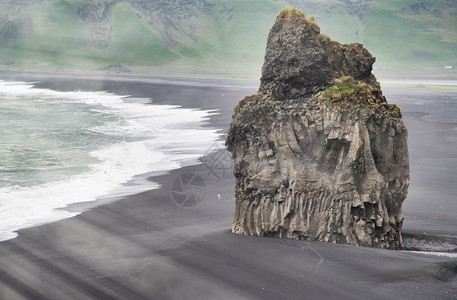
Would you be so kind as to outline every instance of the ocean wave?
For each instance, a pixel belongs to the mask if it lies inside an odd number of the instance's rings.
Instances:
[[[14,238],[16,230],[74,216],[78,213],[57,209],[63,208],[72,203],[92,201],[103,197],[128,195],[159,187],[156,183],[145,180],[147,172],[172,170],[180,167],[184,164],[193,164],[220,136],[217,130],[203,127],[204,121],[217,112],[197,109],[185,109],[175,105],[153,105],[149,99],[130,99],[128,95],[118,95],[102,91],[88,91],[66,92],[35,88],[33,83],[0,81],[0,94],[12,97],[32,97],[41,101],[51,100],[70,105],[80,104],[97,114],[107,114],[114,117],[104,123],[83,130],[85,134],[94,136],[105,135],[112,138],[112,142],[91,150],[88,154],[94,161],[86,167],[89,171],[74,174],[67,177],[32,186],[11,185],[0,189],[0,239]],[[144,180],[135,180],[135,185],[125,184],[134,178]],[[92,142],[88,137],[88,143]]]

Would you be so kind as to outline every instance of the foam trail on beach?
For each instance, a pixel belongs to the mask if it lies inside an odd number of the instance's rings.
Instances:
[[[457,258],[457,253],[449,252],[436,252],[418,251],[406,251],[408,252],[420,254],[435,256],[447,257],[452,258]]]
[[[217,112],[205,110],[186,109],[171,105],[153,105],[149,99],[137,99],[124,95],[112,94],[104,91],[92,92],[65,92],[35,88],[32,83],[0,81],[0,105],[4,104],[5,112],[16,108],[28,102],[36,104],[32,116],[38,115],[50,123],[55,122],[54,118],[81,115],[85,118],[93,121],[90,126],[83,122],[76,122],[69,124],[78,127],[77,131],[95,141],[105,141],[94,146],[84,144],[83,153],[78,144],[71,145],[71,135],[68,143],[62,143],[67,148],[51,154],[57,156],[77,150],[82,159],[78,162],[73,154],[68,156],[73,160],[57,164],[53,167],[60,172],[49,180],[36,178],[38,184],[18,184],[13,181],[0,185],[0,240],[16,237],[15,230],[74,216],[78,213],[58,209],[73,203],[91,201],[111,195],[121,196],[136,193],[158,187],[156,183],[147,181],[145,173],[153,171],[164,171],[178,168],[186,164],[193,164],[208,149],[213,145],[220,135],[217,130],[201,127],[208,118]],[[23,141],[35,154],[52,145],[38,145],[42,140],[33,141],[36,134],[28,134],[28,141]],[[0,155],[7,154],[14,150],[7,142],[18,141],[13,137],[14,130],[5,131],[11,138],[6,137],[1,145],[3,149],[10,149]],[[12,168],[0,160],[0,177],[6,178]],[[48,173],[50,168],[43,166],[25,166],[28,172],[42,169]],[[52,128],[52,132],[46,132],[46,137],[59,135],[61,128]],[[49,113],[53,106],[61,115],[57,113],[44,117],[40,114]],[[125,184],[134,178],[143,180],[135,180],[135,184]],[[11,120],[10,128],[17,120]],[[69,174],[67,170],[78,170]],[[5,122],[0,125],[9,126]]]

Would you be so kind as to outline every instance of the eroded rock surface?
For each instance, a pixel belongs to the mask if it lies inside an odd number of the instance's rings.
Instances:
[[[259,92],[240,101],[235,109],[226,144],[234,160],[234,174],[236,178],[236,205],[232,228],[233,233],[249,235],[286,237],[392,249],[402,249],[401,229],[403,218],[401,206],[406,197],[409,183],[409,162],[407,144],[407,130],[403,122],[400,109],[387,103],[371,70],[374,59],[361,44],[342,45],[319,33],[319,28],[314,22],[300,18],[286,19],[279,15],[269,35]]]
[[[271,94],[274,99],[285,99],[312,95],[332,85],[333,79],[346,75],[358,80],[369,82],[373,64],[376,59],[359,43],[344,45],[332,40],[328,36],[319,34],[320,28],[313,22],[298,19],[289,21],[278,18],[269,34],[262,74],[261,83],[259,91],[265,94]]]

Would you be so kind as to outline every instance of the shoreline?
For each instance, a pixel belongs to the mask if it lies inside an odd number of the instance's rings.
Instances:
[[[104,80],[108,81],[157,83],[172,84],[197,84],[203,81],[207,84],[213,82],[216,87],[217,83],[223,81],[227,81],[232,86],[239,85],[248,82],[255,84],[260,83],[259,78],[253,77],[237,77],[215,76],[199,74],[180,74],[176,75],[168,74],[131,74],[127,73],[113,74],[108,73],[60,72],[0,70],[0,77],[5,75],[13,78],[17,78],[57,79]],[[383,87],[402,89],[425,90],[429,90],[441,92],[457,92],[457,76],[441,76],[428,78],[421,75],[419,76],[414,74],[399,76],[395,74],[389,75],[380,73],[378,80]]]
[[[37,95],[46,99],[50,95],[77,102],[81,99],[91,107],[101,104],[103,108],[124,120],[128,130],[135,130],[134,137],[142,137],[139,141],[129,138],[129,131],[125,140],[116,139],[113,143],[91,151],[91,156],[99,158],[96,163],[92,163],[89,170],[31,187],[6,188],[2,211],[10,213],[11,218],[7,217],[2,223],[1,239],[4,240],[15,237],[14,231],[71,217],[84,210],[104,203],[108,203],[127,195],[137,194],[143,191],[158,188],[157,183],[146,179],[150,172],[171,169],[198,163],[197,158],[221,137],[214,128],[209,128],[208,119],[216,112],[200,108],[183,109],[173,105],[150,104],[150,99],[136,99],[144,96],[131,91],[126,99],[121,91],[116,93],[103,85],[116,84],[122,89],[126,85],[116,81],[68,80],[40,79],[31,84],[5,85],[5,91],[27,95]],[[107,133],[108,137],[113,132],[109,126]],[[25,82],[35,81],[24,77]],[[185,125],[179,124],[182,119]],[[121,133],[125,130],[119,127]],[[67,165],[65,160],[61,165]],[[75,147],[82,146],[78,143]],[[56,86],[50,86],[53,82]],[[85,202],[81,206],[80,201]],[[156,85],[160,88],[161,84]]]
[[[17,238],[0,243],[0,298],[71,299],[95,298],[138,299],[291,299],[313,298],[338,299],[342,298],[365,299],[368,293],[372,299],[384,299],[389,296],[410,299],[457,298],[457,275],[455,259],[410,252],[363,248],[334,244],[283,239],[240,236],[230,233],[234,204],[234,180],[226,149],[213,151],[209,150],[197,165],[187,166],[161,174],[150,173],[149,180],[159,183],[161,188],[147,191],[92,208],[74,217],[56,222],[21,230]],[[253,82],[237,88],[238,83],[220,82],[220,86],[208,85],[175,84],[152,87],[150,83],[130,81],[123,86],[116,86],[118,81],[105,80],[96,84],[82,79],[82,86],[113,87],[117,91],[124,89],[134,91],[138,95],[151,95],[154,104],[176,104],[195,109],[219,109],[221,114],[210,116],[207,126],[226,130],[231,120],[232,110],[236,103],[245,96],[256,91],[257,86]],[[203,200],[191,207],[182,207],[173,200],[172,192],[177,190],[176,181],[185,174],[196,174],[203,180],[195,186],[205,189]],[[417,130],[429,125],[411,113],[415,108],[400,103],[406,117]],[[72,88],[72,80],[51,78],[38,84]],[[419,231],[427,226],[422,217],[415,220],[414,227]],[[403,90],[389,90],[386,94],[403,98]],[[413,129],[411,142],[417,146],[422,136],[414,136]],[[422,149],[415,149],[412,154],[420,158]],[[410,211],[416,213],[422,210],[411,204]],[[437,233],[443,229],[431,220]],[[411,197],[419,197],[420,191]]]
[[[262,65],[239,66],[235,67],[226,65],[206,65],[187,63],[174,63],[144,67],[138,66],[125,66],[130,69],[130,72],[103,71],[96,69],[63,68],[41,67],[30,68],[30,66],[17,67],[9,67],[6,65],[0,65],[0,72],[14,72],[18,73],[22,72],[50,74],[60,74],[90,76],[92,75],[111,76],[117,76],[162,77],[175,78],[173,77],[199,78],[242,79],[253,79],[261,77],[260,70]],[[457,73],[455,69],[445,69],[435,65],[434,67],[428,66],[417,67],[413,66],[394,67],[384,66],[385,67],[375,66],[372,71],[377,77],[384,78],[409,79],[444,79],[457,80]]]
[[[240,83],[247,82],[259,82],[259,78],[245,78],[210,76],[196,75],[192,76],[184,74],[174,75],[167,75],[129,74],[87,73],[67,73],[35,71],[18,71],[0,70],[0,77],[19,78],[46,80],[52,79],[57,80],[73,79],[86,80],[112,81],[123,82],[135,82],[175,84],[192,84],[204,82],[204,83],[209,84],[213,81],[218,87],[217,82],[226,81],[232,86],[236,86],[234,82]],[[190,83],[189,81],[195,81]]]

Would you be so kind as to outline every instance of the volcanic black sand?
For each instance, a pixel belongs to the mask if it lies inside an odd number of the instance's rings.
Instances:
[[[20,231],[17,238],[0,243],[0,299],[270,299],[457,299],[457,261],[452,257],[402,251],[393,251],[296,240],[240,236],[230,233],[234,201],[234,183],[228,152],[209,149],[200,164],[179,169],[150,179],[161,184],[162,188],[127,197],[89,210],[73,218]],[[404,203],[404,234],[407,247],[420,250],[447,251],[457,248],[457,123],[452,114],[457,115],[457,93],[448,93],[389,88],[383,90],[389,102],[400,104],[408,130],[411,165],[411,183],[409,196]],[[220,114],[212,116],[207,126],[227,131],[234,105],[245,96],[256,91],[259,82],[232,80],[142,78],[55,78],[44,76],[17,77],[13,74],[2,74],[2,79],[36,81],[38,86],[62,90],[101,90],[154,99],[154,104],[177,104],[190,108],[220,109]],[[198,206],[188,202],[182,207],[176,193],[176,179],[197,178]],[[82,208],[76,204],[72,209]]]

